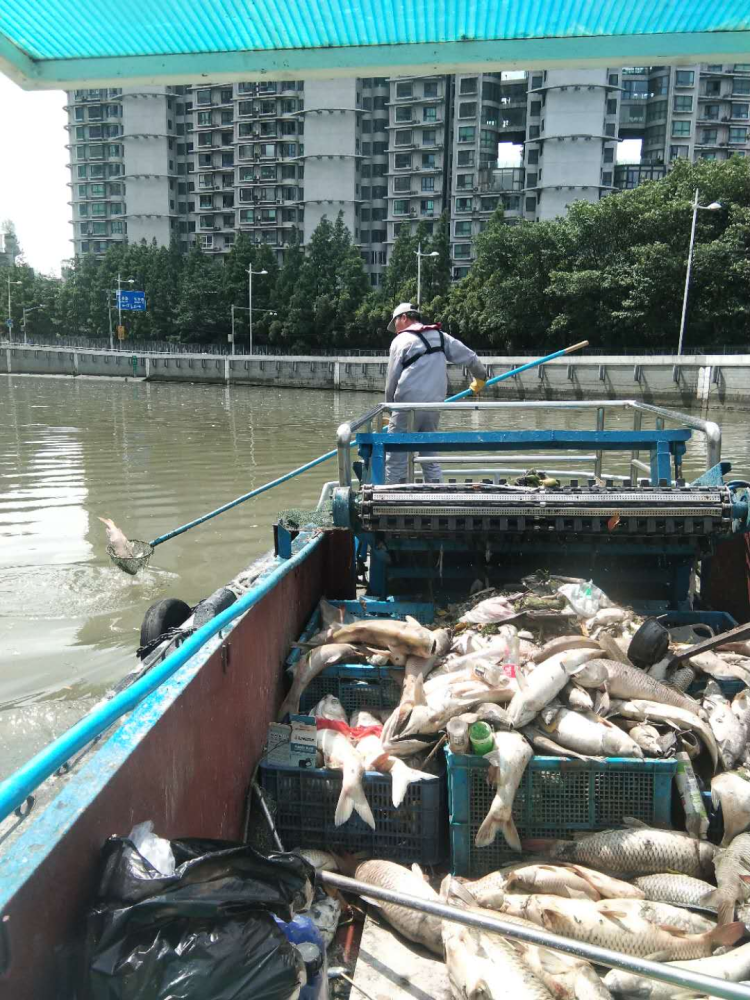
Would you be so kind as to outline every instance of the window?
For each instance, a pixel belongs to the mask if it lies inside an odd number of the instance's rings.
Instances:
[[[262,144],[255,149],[259,151],[261,157],[270,158],[275,157],[275,144]],[[296,144],[290,144],[293,146]]]
[[[89,107],[88,112],[88,117],[89,121],[101,121],[103,114],[103,109],[101,105],[98,105]]]
[[[458,129],[458,143],[474,143],[476,136],[476,128],[473,126],[460,126]]]
[[[747,140],[747,127],[730,127],[729,132],[729,143],[745,143]]]
[[[649,85],[647,81],[634,79],[627,79],[623,81],[623,92],[622,96],[623,100],[635,100],[644,99],[649,96]]]
[[[364,178],[371,178],[371,164],[367,163],[361,164],[361,176]]]
[[[87,165],[79,165],[77,168],[77,174],[78,178],[86,178],[87,174]]]
[[[92,164],[90,167],[90,178],[95,179],[103,178],[105,175],[105,170],[104,165],[100,164]]]
[[[210,168],[212,165],[212,158],[211,154],[207,154],[199,154],[198,159],[198,166],[201,168]]]
[[[533,188],[537,186],[538,174],[535,172],[528,172],[526,175],[526,186],[529,188]]]
[[[530,213],[535,213],[536,209],[536,197],[527,197],[525,200],[525,212]]]
[[[281,121],[281,135],[295,135],[297,130],[297,125],[296,121]]]
[[[402,106],[400,107],[396,107],[395,112],[395,122],[410,122],[413,116],[411,107],[407,106]]]
[[[387,188],[384,186],[372,186],[372,199],[385,199],[387,196]],[[363,189],[363,198],[364,196],[364,187]]]
[[[202,111],[198,113],[197,118],[197,122],[198,126],[210,126],[212,122],[212,116],[210,111]]]
[[[435,176],[429,176],[421,178],[421,190],[424,192],[431,192],[435,190]]]
[[[474,174],[457,174],[457,190],[467,190],[473,188],[474,184]]]
[[[721,73],[723,70],[723,64],[707,64],[707,71],[710,73]]]
[[[718,133],[717,129],[703,129],[700,135],[700,144],[716,144]]]
[[[201,133],[198,137],[198,147],[212,147],[212,138],[211,133]]]
[[[464,221],[458,221],[454,223],[454,232],[456,237],[463,237],[471,235],[471,220],[466,220]]]
[[[373,122],[373,132],[386,132],[388,124],[388,119],[375,119]]]
[[[124,211],[124,207],[123,203],[114,202],[110,204],[110,215],[122,215]]]
[[[122,154],[122,147],[118,144],[112,144],[107,146],[107,152],[109,157],[120,157]]]
[[[424,89],[423,93],[425,98],[438,98],[438,81],[426,81],[424,84]]]
[[[425,129],[422,133],[422,146],[432,146],[436,145],[436,131],[433,129]]]
[[[466,259],[470,258],[472,249],[471,244],[467,243],[465,244],[456,244],[453,249],[453,257],[457,259]],[[460,235],[457,232],[456,235]]]
[[[373,155],[378,156],[382,156],[387,154],[388,149],[387,142],[382,142],[373,142],[372,149]]]
[[[667,75],[662,75],[651,79],[649,83],[651,96],[662,96],[668,94],[669,84],[669,79]]]
[[[220,103],[224,104],[231,103],[233,95],[232,88],[230,87],[226,87],[221,89],[220,94]]]
[[[691,135],[691,122],[689,121],[676,120],[672,122],[672,137],[683,137]]]
[[[747,119],[749,116],[750,108],[750,104],[732,104],[731,117],[737,119]]]
[[[705,84],[705,94],[709,96],[721,96],[721,82],[717,80],[708,80]]]
[[[606,115],[613,115],[617,114],[617,102],[616,98],[614,99],[608,99],[606,105]]]
[[[393,188],[394,192],[406,192],[410,191],[411,179],[409,176],[398,176],[393,178]]]
[[[89,206],[86,204],[82,204],[78,206],[78,213],[81,218],[86,218],[89,214]]]
[[[456,212],[471,212],[473,207],[473,199],[466,197],[456,198],[455,206],[456,204]]]
[[[412,130],[397,130],[395,133],[395,146],[404,145],[412,145]]]
[[[387,164],[376,164],[378,163],[372,165],[372,178],[385,177],[387,173]]]
[[[200,209],[211,209],[213,206],[213,196],[209,194],[207,195],[203,194],[199,196],[199,205]]]
[[[693,108],[693,99],[692,95],[675,95],[673,105],[673,110],[676,112],[692,112]]]
[[[534,165],[538,164],[539,160],[539,148],[535,149],[529,149],[527,152],[527,165]]]
[[[422,117],[424,122],[433,122],[437,121],[437,108],[434,106],[430,106],[428,107],[424,107]]]
[[[413,97],[413,86],[411,82],[397,82],[396,87],[396,99],[407,99]]]
[[[471,77],[469,78],[462,78],[460,82],[459,93],[462,95],[469,95],[477,93],[477,77]]]
[[[685,145],[670,145],[670,160],[681,158],[687,158],[689,154],[689,147]]]
[[[675,70],[675,85],[680,87],[685,86],[694,86],[694,71],[684,70]]]
[[[736,78],[733,83],[733,94],[742,95],[750,95],[750,78],[745,79],[743,78]]]
[[[543,77],[540,75],[536,75],[531,77],[531,90],[535,90],[541,88],[543,85]]]
[[[433,153],[423,153],[421,156],[421,165],[422,169],[436,169],[436,155]]]
[[[393,203],[393,215],[404,215],[409,213],[409,201],[406,199],[395,199]]]
[[[703,112],[698,116],[702,118],[712,120],[718,120],[720,113],[720,106],[717,104],[706,104],[703,108]]]
[[[75,121],[84,121],[84,115],[85,109],[82,107],[76,107],[75,110]]]
[[[198,90],[196,94],[196,103],[199,105],[205,105],[211,103],[211,93],[210,89],[204,89],[202,90]]]
[[[373,207],[372,210],[372,220],[381,222],[385,220],[387,216],[387,212],[385,208],[379,207]]]
[[[457,165],[460,167],[473,167],[475,163],[475,150],[459,150],[457,156]]]
[[[614,149],[610,147],[604,149],[603,158],[603,163],[614,163]]]
[[[112,234],[124,234],[124,224],[122,220],[111,221],[111,226],[110,226]]]
[[[499,202],[499,197],[482,197],[480,203],[480,209],[484,212],[491,212],[497,209]]]
[[[477,111],[477,106],[476,102],[461,102],[459,105],[459,118],[463,118],[476,117]]]
[[[92,235],[100,235],[98,236],[106,235],[107,231],[107,226],[106,222],[98,221],[91,224],[91,231]]]
[[[531,140],[539,138],[540,134],[540,125],[530,125],[528,131],[530,141]]]
[[[97,198],[101,198],[105,197],[106,189],[105,184],[91,184],[90,187],[90,192],[92,197]]]

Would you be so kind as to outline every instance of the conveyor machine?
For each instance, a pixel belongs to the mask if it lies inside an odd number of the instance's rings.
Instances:
[[[352,529],[361,570],[367,569],[369,596],[431,599],[437,591],[464,597],[476,580],[488,587],[519,580],[531,567],[573,577],[592,578],[614,598],[653,608],[689,608],[693,599],[695,570],[713,556],[718,545],[749,531],[748,483],[724,480],[732,466],[721,460],[721,431],[715,423],[634,401],[583,402],[547,403],[384,404],[338,429],[339,483],[333,494],[334,524]],[[595,412],[596,430],[546,429],[501,430],[483,429],[507,409],[521,406],[528,413],[543,408],[552,416],[572,409]],[[389,434],[381,424],[388,410],[444,409],[445,431]],[[408,452],[406,484],[385,485],[385,450]],[[554,487],[518,485],[531,460],[560,483]],[[415,467],[429,459],[443,463],[443,483],[422,483]],[[633,422],[631,429],[604,429],[605,413],[613,411]],[[694,430],[704,435],[705,455],[685,455]],[[463,422],[467,409],[481,428],[448,430],[450,423]],[[602,472],[604,458],[619,466],[619,475]],[[685,462],[701,473],[689,482],[682,471]],[[356,443],[360,460],[352,462],[351,445]],[[550,469],[573,462],[585,468]],[[352,486],[352,468],[359,480],[358,488]],[[655,426],[644,429],[644,417]]]

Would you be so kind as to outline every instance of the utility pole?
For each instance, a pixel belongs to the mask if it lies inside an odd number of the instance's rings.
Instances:
[[[231,354],[235,356],[235,306],[233,303],[231,306],[231,337],[232,341]]]
[[[18,286],[22,284],[20,280],[12,281],[9,273],[7,281],[8,289],[8,308],[7,323],[9,343],[12,343],[12,309],[11,288],[12,284]]]
[[[252,279],[253,275],[265,275],[268,273],[265,269],[258,271],[253,271],[252,265],[245,271],[248,275],[248,300],[249,322],[249,354],[253,355],[253,331],[252,308]]]

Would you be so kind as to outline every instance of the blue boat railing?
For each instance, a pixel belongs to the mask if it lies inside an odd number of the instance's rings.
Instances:
[[[491,465],[505,463],[502,471],[514,472],[516,464],[534,458],[538,460],[540,455],[512,455],[530,448],[579,449],[588,443],[590,454],[561,457],[563,461],[575,459],[585,464],[585,469],[557,470],[558,474],[602,477],[620,480],[624,477],[603,471],[603,456],[608,449],[630,450],[630,478],[635,481],[640,474],[663,479],[670,448],[677,465],[684,445],[676,440],[678,434],[664,430],[667,424],[686,430],[699,432],[705,437],[706,471],[717,466],[721,458],[722,434],[718,424],[692,415],[632,400],[580,401],[546,401],[411,403],[381,403],[359,417],[341,424],[337,436],[339,486],[352,486],[351,446],[358,441],[369,449],[373,444],[382,451],[386,441],[383,435],[385,419],[390,413],[405,411],[410,415],[406,435],[413,432],[414,414],[419,411],[468,411],[487,416],[496,411],[595,411],[595,431],[591,432],[560,431],[554,433],[541,431],[527,432],[481,433],[476,445],[486,442],[483,451],[493,450],[494,455],[481,455],[482,462]],[[471,463],[476,466],[477,458],[456,457],[455,452],[477,450],[475,445],[468,449],[458,435],[435,432],[420,434],[418,440],[423,448],[452,453],[448,461],[456,464]],[[607,412],[633,412],[632,432],[607,430],[605,426]],[[407,481],[414,482],[415,450],[407,451]],[[498,475],[501,469],[472,468],[461,473]],[[655,430],[643,431],[643,417],[654,417]],[[651,464],[641,461],[639,451],[651,450]],[[435,454],[422,457],[421,461],[435,460]],[[656,456],[664,448],[668,450],[666,455]]]

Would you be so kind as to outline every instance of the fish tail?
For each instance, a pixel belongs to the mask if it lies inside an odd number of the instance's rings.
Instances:
[[[375,829],[375,820],[365,794],[362,784],[362,777],[364,773],[364,767],[361,761],[354,759],[346,764],[343,773],[342,789],[335,816],[335,825],[338,826],[347,821],[352,815],[352,811],[356,811],[367,825]]]
[[[410,767],[400,760],[392,757],[390,770],[392,782],[392,800],[394,807],[399,807],[404,800],[410,784],[436,778],[436,776]]]
[[[722,924],[719,916],[719,926],[707,933],[713,948],[721,947],[730,947],[743,937],[746,932],[745,924],[741,921],[732,921]],[[734,904],[732,904],[732,915],[733,917]]]
[[[300,693],[294,684],[279,709],[277,717],[277,721],[282,721],[287,714],[292,715],[299,714],[300,706]]]
[[[712,907],[716,907],[717,913],[717,921],[719,926],[731,924],[734,920],[736,901],[734,894],[723,891],[719,888],[703,896],[700,901],[701,905]]]
[[[516,851],[521,852],[521,844],[515,824],[512,818],[512,807],[503,803],[499,798],[495,797],[488,813],[477,832],[475,843],[477,847],[489,846],[495,839],[498,830],[502,831],[505,838],[511,848]]]

